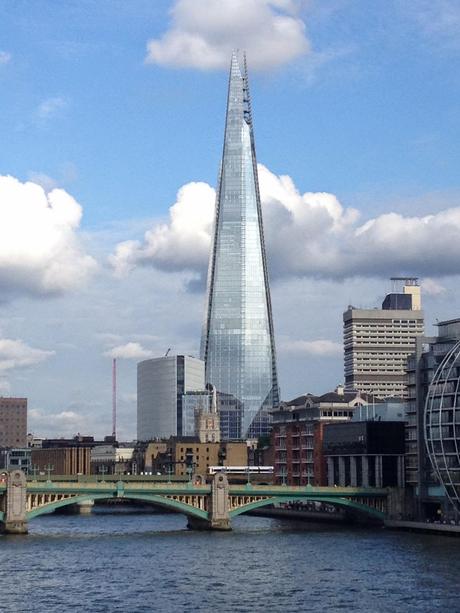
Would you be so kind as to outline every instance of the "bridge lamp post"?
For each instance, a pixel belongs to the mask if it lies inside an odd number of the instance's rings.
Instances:
[[[47,471],[47,482],[49,482],[51,481],[50,476],[52,471],[53,473],[54,469],[54,466],[49,464],[43,468]]]
[[[102,474],[102,480],[104,480],[105,475],[108,471],[108,469],[104,463],[99,469],[99,474]]]
[[[40,465],[34,464],[31,468],[33,475],[33,479],[36,480],[37,474],[39,471],[39,466]]]

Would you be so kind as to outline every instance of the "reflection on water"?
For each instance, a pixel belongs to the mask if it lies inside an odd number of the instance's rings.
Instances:
[[[128,507],[122,511],[109,509],[99,510],[91,516],[48,515],[32,520],[29,536],[0,536],[0,612],[20,612],[89,611],[93,612],[196,611],[243,612],[256,611],[429,612],[445,610],[458,611],[457,585],[460,574],[460,541],[454,538],[385,531],[381,529],[361,529],[241,516],[236,519],[231,534],[187,531],[185,516],[170,514],[151,514]]]

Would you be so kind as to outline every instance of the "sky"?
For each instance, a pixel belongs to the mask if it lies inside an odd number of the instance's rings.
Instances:
[[[118,407],[119,439],[130,440],[136,432],[136,362],[171,352],[198,355],[205,300],[204,289],[214,208],[214,192],[222,149],[229,62],[233,47],[247,52],[282,399],[287,400],[304,392],[324,393],[343,381],[342,313],[348,306],[377,307],[391,287],[389,277],[401,275],[420,276],[427,334],[433,334],[435,321],[460,316],[459,266],[460,262],[460,6],[456,0],[391,0],[137,0],[0,0],[0,394],[29,398],[29,430],[38,436],[105,435],[111,432],[111,359],[118,357]]]

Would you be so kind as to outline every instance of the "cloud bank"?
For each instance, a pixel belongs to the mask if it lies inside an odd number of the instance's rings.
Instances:
[[[162,37],[148,42],[146,62],[167,66],[194,68],[207,70],[228,68],[232,49],[238,48],[245,49],[252,69],[269,69],[282,65],[308,52],[310,47],[305,31],[305,23],[296,15],[299,3],[295,0],[207,0],[198,2],[194,0],[177,0],[171,12],[172,22],[170,29],[164,33]]]
[[[44,361],[55,353],[54,351],[47,351],[33,348],[29,346],[21,340],[5,339],[0,339],[0,372],[4,372],[8,370],[35,365]]]
[[[305,277],[338,280],[354,277],[385,277],[397,275],[409,275],[433,278],[458,274],[458,263],[460,259],[460,208],[452,208],[421,217],[408,217],[392,212],[362,222],[359,210],[342,205],[335,195],[328,193],[300,193],[290,176],[278,176],[259,164],[260,188],[270,272],[272,277]],[[110,261],[118,275],[124,274],[137,266],[150,265],[162,270],[173,271],[192,271],[204,277],[207,266],[213,221],[215,192],[209,185],[202,183],[189,183],[179,190],[176,203],[170,208],[170,218],[168,223],[156,225],[146,233],[143,241],[128,241],[119,243]],[[437,292],[431,280],[432,294]]]
[[[105,356],[113,358],[129,359],[133,359],[140,360],[149,358],[153,357],[152,352],[144,348],[140,343],[136,342],[129,342],[125,344],[117,346],[108,351],[104,353]]]
[[[96,261],[85,253],[78,239],[78,230],[82,215],[82,208],[72,196],[62,189],[54,189],[48,193],[38,184],[31,182],[23,183],[11,176],[0,176],[0,297],[22,293],[37,295],[57,294],[79,287],[95,269]]]

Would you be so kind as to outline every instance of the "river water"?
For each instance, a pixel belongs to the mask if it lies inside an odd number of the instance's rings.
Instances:
[[[459,611],[460,539],[387,531],[380,528],[352,528],[243,516],[237,517],[229,534],[187,531],[185,516],[101,509],[87,517],[51,514],[31,520],[29,536],[0,536],[0,612],[63,612],[67,611],[140,613],[150,611],[175,612],[266,612],[410,612]]]

